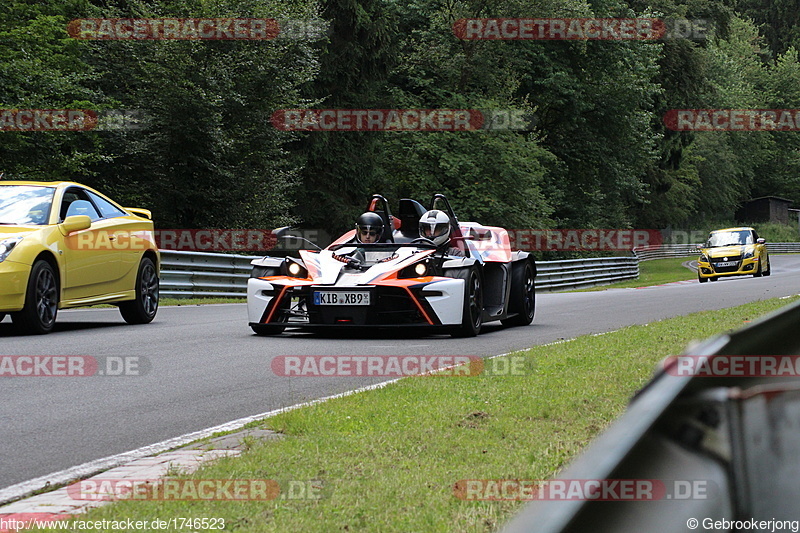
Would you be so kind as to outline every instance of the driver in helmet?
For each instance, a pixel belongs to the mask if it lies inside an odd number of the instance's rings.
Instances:
[[[431,240],[441,250],[447,250],[449,255],[462,255],[462,252],[457,248],[447,246],[450,244],[450,236],[452,227],[450,217],[444,212],[440,210],[430,210],[423,214],[419,221],[419,231],[420,237]]]
[[[356,238],[357,242],[366,244],[380,242],[383,240],[384,232],[384,225],[383,218],[375,212],[366,212],[359,216],[356,222]]]

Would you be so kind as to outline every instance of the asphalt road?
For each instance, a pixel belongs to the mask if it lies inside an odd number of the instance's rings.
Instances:
[[[531,326],[511,329],[489,325],[477,339],[455,339],[439,335],[412,339],[400,334],[365,334],[357,338],[325,337],[293,332],[276,338],[255,337],[248,328],[245,304],[161,308],[152,325],[126,326],[114,308],[60,311],[55,333],[45,336],[16,336],[8,317],[0,325],[1,355],[78,355],[123,357],[137,356],[151,368],[143,375],[120,377],[0,377],[0,488],[94,460],[230,421],[385,380],[373,378],[291,378],[274,376],[269,364],[277,355],[492,355],[589,333],[597,333],[703,310],[724,308],[758,300],[800,293],[800,256],[773,256],[773,276],[765,278],[738,278],[700,285],[697,281],[640,289],[616,289],[597,292],[538,294],[536,317]]]

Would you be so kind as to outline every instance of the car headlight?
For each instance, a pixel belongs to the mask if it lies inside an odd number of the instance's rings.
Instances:
[[[414,278],[435,275],[434,270],[434,266],[431,261],[426,259],[404,268],[398,272],[398,278],[402,279],[405,278]]]
[[[748,249],[744,252],[743,257],[743,259],[748,259],[753,257],[754,255],[754,249]]]
[[[15,247],[24,237],[19,236],[8,238],[0,241],[0,262],[4,261]]]
[[[304,279],[308,277],[308,272],[306,268],[300,263],[296,260],[287,257],[282,266],[282,273],[287,276]]]
[[[704,254],[701,254],[699,260],[701,262],[710,263],[709,257]]]

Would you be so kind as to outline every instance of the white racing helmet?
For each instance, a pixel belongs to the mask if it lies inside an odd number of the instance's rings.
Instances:
[[[431,240],[438,246],[447,242],[450,236],[451,228],[451,222],[449,216],[441,210],[430,210],[423,214],[419,221],[419,231],[420,237],[426,238]]]

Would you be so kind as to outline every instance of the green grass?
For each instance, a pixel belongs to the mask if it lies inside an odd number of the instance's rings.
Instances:
[[[593,291],[603,290],[613,288],[622,288],[639,287],[655,285],[685,280],[696,279],[697,275],[695,271],[682,266],[683,263],[692,259],[692,257],[673,258],[659,259],[639,262],[640,274],[638,279],[625,281],[586,289],[581,289],[570,292]]]
[[[631,395],[648,381],[660,359],[680,352],[689,342],[738,327],[760,315],[782,307],[797,298],[768,300],[719,311],[705,312],[546,346],[537,346],[513,356],[524,356],[524,376],[414,377],[383,387],[285,413],[266,420],[262,425],[288,435],[282,440],[255,444],[242,457],[209,464],[190,477],[201,479],[274,479],[285,489],[289,480],[322,480],[322,499],[314,500],[279,499],[266,502],[191,502],[125,501],[89,512],[87,520],[148,520],[177,517],[224,517],[226,531],[249,532],[413,531],[470,532],[494,531],[522,505],[515,502],[466,502],[453,497],[453,485],[461,479],[545,479],[553,476],[607,426],[623,413]]]

